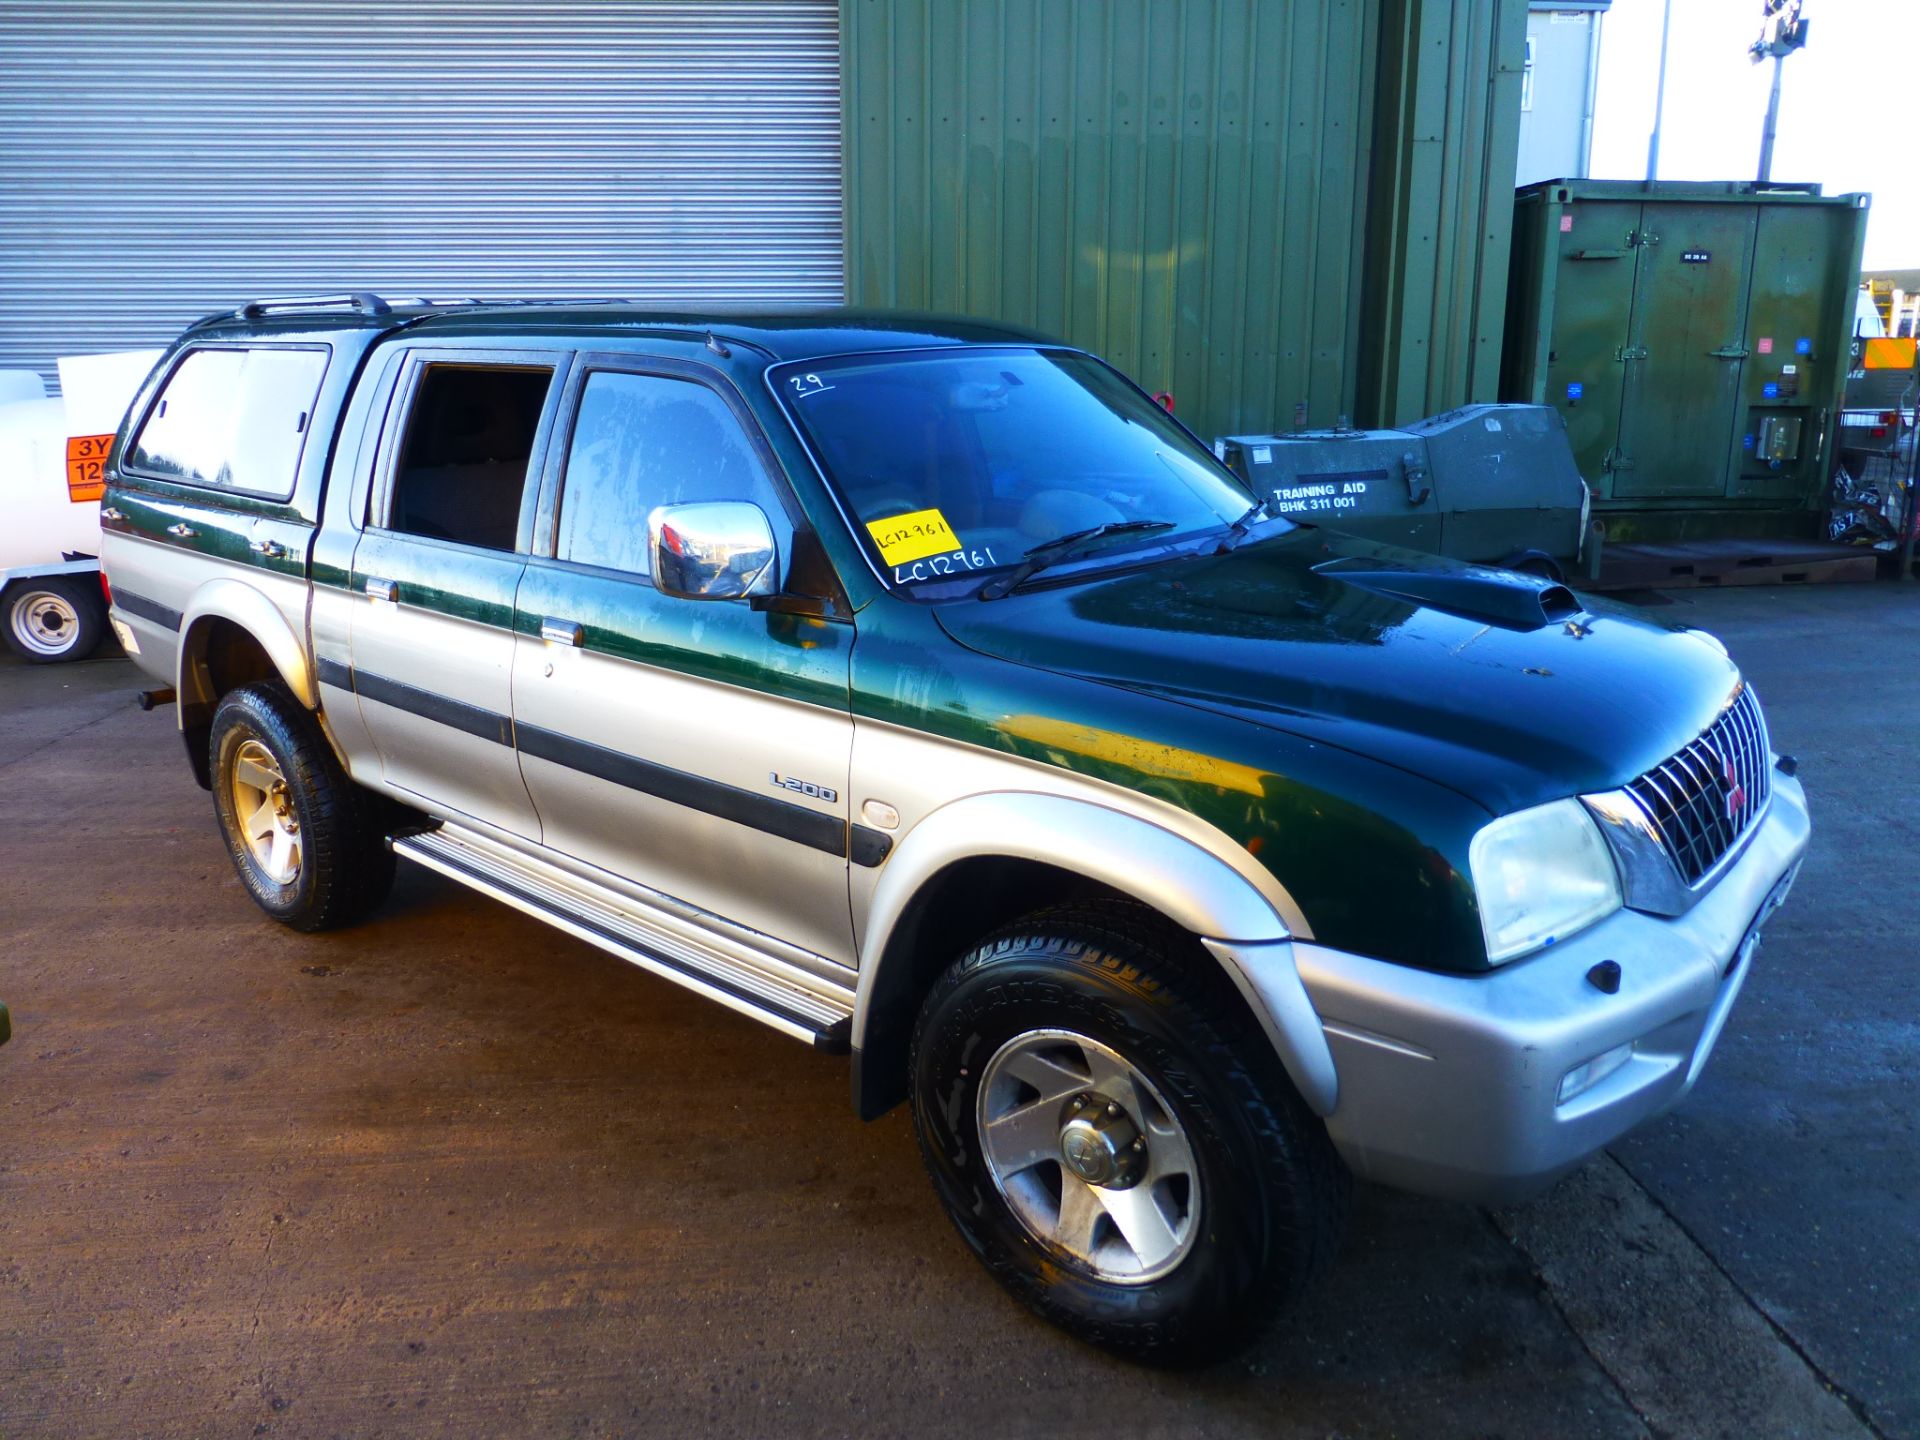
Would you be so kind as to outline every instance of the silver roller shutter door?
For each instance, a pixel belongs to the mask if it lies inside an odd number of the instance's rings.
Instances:
[[[843,296],[837,0],[438,0],[402,5],[318,1],[5,0],[0,22],[0,368],[36,368],[53,379],[53,356],[163,343],[196,316],[260,296],[366,289],[397,294],[626,296],[663,304],[838,303]]]

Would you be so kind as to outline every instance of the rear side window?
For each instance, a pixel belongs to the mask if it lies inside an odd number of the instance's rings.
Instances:
[[[329,353],[322,349],[258,348],[213,348],[190,351],[177,365],[135,439],[123,468],[154,477],[284,499],[290,496]]]
[[[416,387],[389,506],[388,529],[495,550],[515,549],[533,447],[553,375],[551,368],[430,364]]]
[[[653,375],[598,371],[588,376],[580,400],[567,460],[556,547],[556,558],[645,576],[650,574],[647,517],[655,506],[708,501],[751,501],[763,508],[778,535],[787,529],[787,520],[744,429],[722,397],[699,382]]]

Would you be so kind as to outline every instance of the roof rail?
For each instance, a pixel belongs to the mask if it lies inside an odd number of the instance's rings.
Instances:
[[[366,291],[325,295],[271,298],[248,302],[233,313],[234,318],[245,319],[261,317],[274,312],[349,309],[365,315],[381,315],[390,313],[392,306],[379,296]]]
[[[474,306],[486,303],[474,296],[408,296],[386,297],[389,306],[421,308],[440,308]]]

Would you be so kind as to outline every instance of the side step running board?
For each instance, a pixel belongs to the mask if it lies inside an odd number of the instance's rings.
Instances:
[[[848,1050],[852,1017],[843,1014],[832,1019],[810,1016],[681,959],[662,954],[591,918],[573,913],[490,866],[483,868],[438,831],[395,839],[394,852],[594,945],[618,957],[827,1052],[844,1053]]]

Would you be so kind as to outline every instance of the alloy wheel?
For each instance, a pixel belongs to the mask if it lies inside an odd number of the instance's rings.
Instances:
[[[1202,1195],[1194,1151],[1176,1114],[1148,1078],[1111,1047],[1075,1032],[1049,1029],[1024,1032],[1003,1044],[985,1066],[978,1092],[977,1121],[982,1153],[992,1180],[1014,1215],[1033,1238],[1102,1282],[1142,1285],[1170,1272],[1188,1255],[1198,1237]]]
[[[250,856],[257,868],[277,885],[291,885],[299,875],[302,849],[298,820],[281,766],[264,744],[249,738],[234,751],[231,774],[234,814]]]

